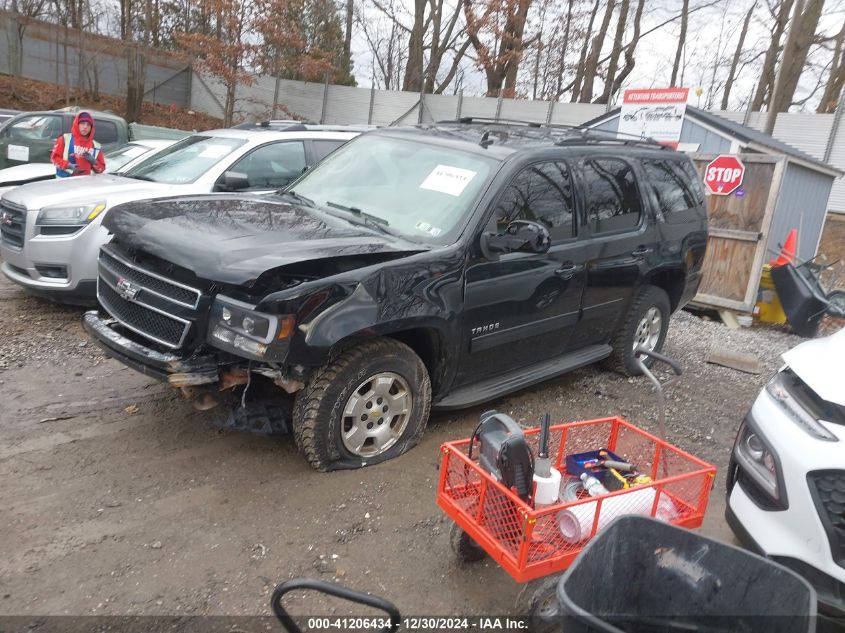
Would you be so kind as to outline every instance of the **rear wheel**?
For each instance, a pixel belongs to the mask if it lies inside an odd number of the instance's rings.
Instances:
[[[376,339],[348,348],[327,364],[313,372],[304,389],[297,394],[293,414],[293,433],[298,448],[314,468],[322,471],[343,468],[357,468],[384,461],[402,454],[416,445],[428,419],[431,396],[430,380],[423,362],[408,346],[391,339]]]
[[[559,603],[557,597],[557,586],[561,575],[554,575],[531,581],[524,586],[517,599],[516,609],[518,614],[528,617],[528,630],[532,633],[551,633],[561,630],[560,613]]]
[[[635,361],[634,351],[639,345],[650,351],[661,352],[666,337],[671,311],[669,299],[665,291],[657,287],[648,285],[643,287],[634,299],[624,320],[612,342],[613,352],[607,362],[612,369],[629,376],[637,375],[641,373]],[[645,359],[645,365],[650,366],[653,359]]]

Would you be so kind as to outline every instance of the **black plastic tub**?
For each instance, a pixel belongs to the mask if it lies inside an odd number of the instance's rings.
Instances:
[[[750,552],[647,517],[625,516],[614,521],[588,544],[560,580],[557,590],[563,633],[599,632],[651,633],[676,632],[717,633],[814,633],[817,599],[814,589],[803,578],[784,567]]]
[[[807,265],[797,267],[791,264],[773,267],[770,274],[789,324],[798,335],[805,337],[813,337],[817,333],[820,322],[829,306],[829,302],[816,277]]]

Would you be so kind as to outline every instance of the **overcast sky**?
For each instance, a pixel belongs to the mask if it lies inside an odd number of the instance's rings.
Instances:
[[[686,61],[683,85],[691,89],[689,103],[706,107],[709,98],[714,107],[720,107],[722,94],[719,73],[713,82],[713,60],[718,56],[723,58],[732,56],[737,43],[743,19],[753,0],[727,0],[715,6],[701,9],[690,16],[687,38]],[[637,48],[635,68],[622,88],[664,87],[668,85],[681,22],[676,21],[644,37]],[[755,14],[746,37],[745,50],[764,51],[768,46],[770,34],[770,19],[764,0],[758,0]],[[746,103],[758,80],[762,57],[743,69],[736,81],[732,93],[730,109],[740,109]],[[681,0],[647,0],[641,26],[643,32],[680,13]],[[372,85],[372,56],[363,34],[356,28],[353,45],[356,78],[360,86],[368,87]],[[821,24],[823,31],[830,35],[839,31],[845,18],[845,0],[828,0]],[[469,59],[464,59],[464,94],[484,95],[486,87],[484,76]],[[815,88],[817,77],[805,72],[796,99],[803,98]],[[826,64],[832,55],[826,51],[817,51],[815,57]],[[820,95],[820,90],[815,99],[810,99],[804,107],[814,110]],[[705,0],[691,0],[691,8],[706,4]],[[704,90],[700,98],[695,95],[695,89],[698,85]],[[412,10],[413,0],[403,0],[405,6]],[[374,20],[379,17],[374,9],[369,9]],[[610,40],[605,44],[609,52]]]

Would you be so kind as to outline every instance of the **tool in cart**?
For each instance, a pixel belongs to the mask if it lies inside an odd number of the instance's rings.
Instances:
[[[470,460],[476,438],[479,443],[479,465],[509,489],[515,489],[519,497],[528,502],[532,497],[534,471],[535,471],[533,454],[525,441],[523,430],[510,416],[492,410],[483,413],[471,439],[469,451]]]
[[[541,423],[538,455],[535,464],[533,479],[535,485],[534,500],[535,507],[545,506],[557,503],[559,495],[561,480],[561,472],[552,467],[549,455],[549,437],[551,422],[551,415],[546,412]]]

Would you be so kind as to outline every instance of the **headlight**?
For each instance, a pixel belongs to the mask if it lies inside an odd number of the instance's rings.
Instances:
[[[780,500],[780,491],[778,481],[777,463],[774,451],[770,448],[757,429],[750,425],[746,419],[741,425],[734,448],[734,456],[741,469],[746,473],[774,500]]]
[[[783,409],[789,418],[803,430],[816,439],[834,442],[838,441],[837,437],[829,431],[811,414],[806,410],[796,398],[792,395],[788,381],[795,379],[794,375],[790,375],[785,371],[779,371],[766,386],[766,391]]]
[[[294,318],[290,315],[277,316],[255,311],[253,306],[218,294],[211,308],[211,319],[208,334],[208,341],[217,347],[259,359],[263,358],[268,345],[275,340],[289,338],[293,332]]]
[[[42,208],[39,212],[37,219],[36,224],[40,226],[58,225],[62,226],[75,225],[84,225],[96,218],[106,207],[105,202],[95,202],[93,203],[55,206]]]

